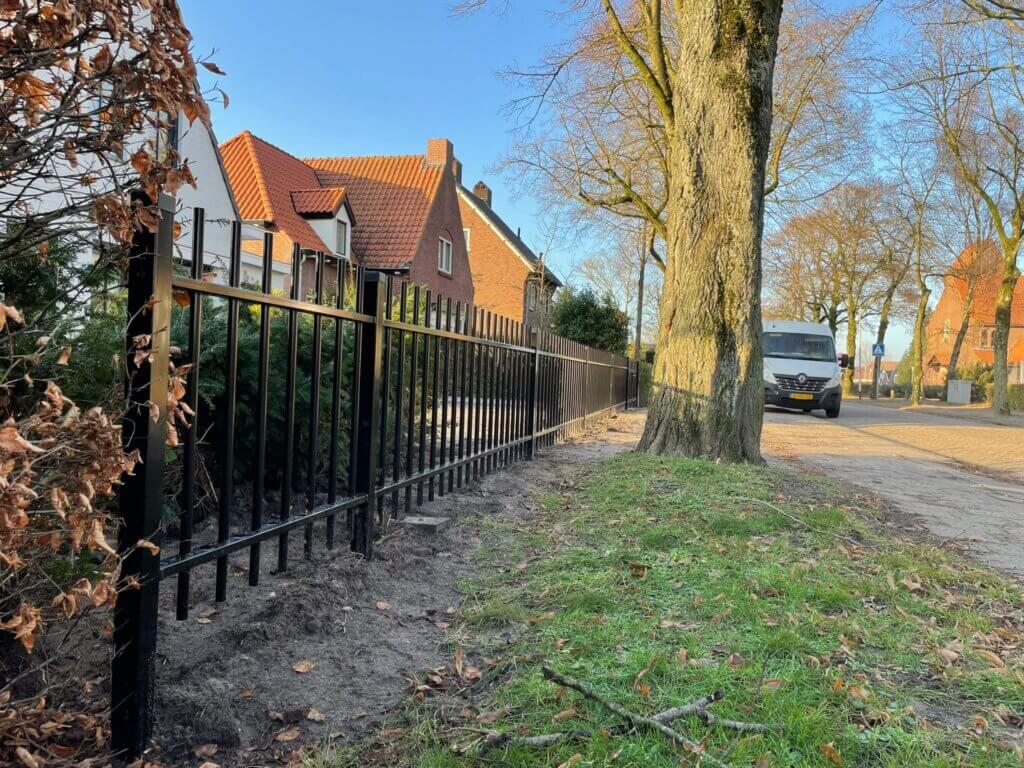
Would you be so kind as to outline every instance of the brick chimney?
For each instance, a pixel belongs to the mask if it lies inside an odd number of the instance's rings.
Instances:
[[[462,163],[457,159],[453,159],[453,173],[455,177],[456,183],[461,185],[462,181]]]
[[[492,190],[482,181],[478,181],[473,188],[473,194],[489,208],[492,206]]]
[[[452,143],[448,140],[444,138],[434,138],[428,140],[427,145],[426,160],[426,164],[430,166],[451,166],[454,160],[454,151]]]

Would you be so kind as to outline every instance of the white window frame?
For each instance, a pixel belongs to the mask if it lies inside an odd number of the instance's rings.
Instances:
[[[453,259],[453,249],[451,241],[443,237],[439,237],[438,250],[438,271],[443,274],[448,275],[452,275]]]
[[[468,252],[471,247],[471,230],[468,228],[463,228],[464,239],[467,251]]]
[[[348,222],[341,219],[336,219],[336,253],[341,256],[347,256]]]

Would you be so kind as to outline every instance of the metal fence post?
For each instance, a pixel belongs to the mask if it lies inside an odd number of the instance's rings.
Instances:
[[[125,452],[138,451],[142,462],[134,473],[126,476],[120,489],[118,551],[123,557],[120,588],[114,612],[114,635],[115,653],[111,668],[112,708],[112,747],[129,760],[139,757],[146,747],[151,733],[154,698],[154,662],[157,634],[159,574],[160,558],[145,548],[136,548],[138,540],[154,540],[159,533],[162,502],[167,406],[170,320],[171,316],[171,265],[175,199],[161,194],[159,202],[161,217],[156,234],[145,231],[135,234],[127,269],[126,408],[122,433]],[[147,336],[149,352],[136,362],[135,352]],[[139,580],[137,589],[125,585],[128,578]]]
[[[537,396],[540,373],[539,330],[532,327],[530,337],[530,345],[532,349],[532,363],[530,370],[527,392],[527,425],[529,440],[527,444],[527,458],[532,459],[535,453],[539,400]]]
[[[586,429],[587,417],[591,407],[590,378],[590,349],[587,345],[584,349],[585,353],[584,374],[583,378],[584,390],[583,399],[584,405],[582,423],[584,433]]]
[[[381,398],[388,395],[381,392],[383,353],[384,310],[386,305],[384,276],[378,272],[367,272],[364,277],[360,312],[375,317],[374,324],[362,324],[359,342],[358,390],[360,394],[358,404],[356,443],[356,460],[353,495],[367,494],[367,502],[354,512],[351,548],[370,560],[372,556],[376,507],[376,487],[381,424],[380,420]]]

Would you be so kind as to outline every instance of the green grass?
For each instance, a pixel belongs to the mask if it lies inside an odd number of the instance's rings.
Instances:
[[[387,737],[310,757],[311,766],[402,765],[432,768],[497,765],[521,768],[556,766],[580,752],[579,766],[623,765],[668,768],[691,764],[692,756],[650,732],[612,738],[599,732],[617,721],[598,705],[546,682],[539,671],[543,661],[581,680],[635,712],[650,714],[721,689],[726,697],[711,710],[721,716],[771,725],[770,734],[740,735],[688,719],[675,726],[734,766],[834,766],[824,745],[832,745],[845,766],[1020,766],[1011,741],[1016,732],[999,722],[1024,711],[1024,595],[1015,583],[937,550],[873,533],[861,511],[835,505],[829,488],[776,470],[629,454],[589,469],[580,484],[536,499],[542,511],[527,522],[490,524],[490,544],[481,554],[488,576],[467,587],[468,598],[454,636],[464,648],[512,661],[514,671],[469,710],[463,701],[413,705]],[[566,741],[547,749],[514,747],[475,757],[456,755],[451,747],[471,741],[476,727],[536,735],[580,727],[596,733],[589,741]],[[512,648],[491,647],[500,631],[513,626],[522,634]],[[510,713],[491,725],[478,724],[475,714],[506,707]],[[987,645],[1006,665],[998,669],[981,652]],[[556,725],[551,717],[571,707],[578,714]],[[956,662],[943,661],[939,650],[959,647]]]

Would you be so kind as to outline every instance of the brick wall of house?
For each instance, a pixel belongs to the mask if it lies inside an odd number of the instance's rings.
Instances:
[[[428,287],[435,293],[466,303],[474,301],[474,283],[467,255],[462,222],[453,173],[449,171],[444,176],[427,220],[423,237],[420,242],[409,272],[409,280],[415,284]],[[452,273],[449,277],[438,270],[438,242],[441,237],[452,241]]]
[[[477,214],[470,205],[460,197],[458,201],[464,226],[470,230],[469,263],[472,272],[476,296],[475,301],[477,306],[524,323],[524,296],[525,284],[530,271],[523,261],[490,225]]]

